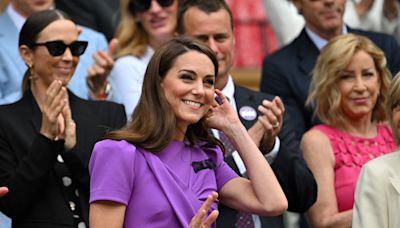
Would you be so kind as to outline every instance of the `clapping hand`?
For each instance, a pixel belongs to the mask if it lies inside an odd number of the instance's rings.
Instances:
[[[262,147],[264,152],[268,152],[272,150],[273,144],[274,146],[276,136],[278,135],[282,127],[283,121],[283,116],[285,109],[282,101],[279,97],[275,97],[272,101],[267,100],[263,100],[262,104],[258,106],[258,111],[263,114],[259,116],[257,121],[248,131],[251,136],[257,145]]]
[[[67,89],[63,86],[61,81],[55,79],[52,83],[47,90],[45,95],[43,104],[40,106],[42,114],[42,123],[40,133],[48,138],[53,140],[64,139],[65,141],[64,146],[66,150],[70,150],[75,146],[76,142],[76,127],[71,115],[71,111],[69,105]]]

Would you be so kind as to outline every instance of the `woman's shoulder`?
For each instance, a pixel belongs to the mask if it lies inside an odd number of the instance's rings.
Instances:
[[[132,144],[125,140],[104,139],[104,140],[97,142],[94,146],[92,157],[101,156],[104,154],[108,156],[126,157],[128,156],[129,157],[134,155],[137,153],[137,149],[135,145]]]
[[[321,139],[327,139],[327,136],[332,130],[329,126],[325,125],[317,125],[315,126],[303,134],[301,142],[302,140],[303,144],[305,142],[317,143],[321,142]]]
[[[147,47],[145,54],[142,56],[137,56],[132,54],[126,55],[124,55],[118,58],[115,62],[115,67],[119,68],[120,67],[135,65],[142,65],[147,66],[148,63],[154,53],[154,51],[151,47]]]
[[[223,160],[223,153],[220,147],[217,145],[213,143],[204,141],[201,141],[195,145],[195,148],[197,148],[203,152],[207,157],[211,158],[215,161]]]

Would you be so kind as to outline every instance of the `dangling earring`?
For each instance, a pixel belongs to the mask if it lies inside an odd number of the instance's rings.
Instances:
[[[29,79],[31,80],[34,79],[34,65],[32,64],[28,64],[29,75]]]

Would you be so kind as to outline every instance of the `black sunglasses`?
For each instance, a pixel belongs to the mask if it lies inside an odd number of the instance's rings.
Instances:
[[[88,43],[87,41],[74,41],[70,44],[68,45],[64,43],[64,42],[60,40],[55,40],[57,41],[50,41],[43,43],[35,43],[31,45],[34,46],[46,46],[47,49],[49,53],[53,56],[59,56],[64,54],[67,47],[68,48],[69,48],[73,56],[78,56],[82,55],[85,51],[87,47]]]
[[[129,9],[133,12],[144,12],[150,9],[152,0],[130,0],[128,5]],[[174,1],[175,0],[157,0],[157,3],[162,7],[167,7],[172,5]]]

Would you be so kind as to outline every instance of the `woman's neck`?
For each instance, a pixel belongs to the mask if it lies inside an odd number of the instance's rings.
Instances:
[[[341,126],[338,126],[338,128],[353,135],[363,137],[372,138],[370,137],[375,137],[377,133],[377,129],[376,125],[377,125],[376,121],[372,121],[371,119],[371,115],[368,115],[368,117],[364,117],[359,119],[351,119],[347,118]]]
[[[43,106],[45,99],[47,88],[43,88],[45,87],[41,85],[43,84],[37,83],[31,83],[31,91],[40,109],[42,109],[41,107]]]
[[[179,141],[183,141],[185,139],[187,128],[189,126],[185,125],[187,126],[182,126],[182,124],[177,123],[175,130],[174,136],[173,139]]]
[[[172,39],[173,37],[173,35],[166,37],[153,38],[155,37],[149,37],[149,44],[153,49],[157,49],[159,46],[168,41]]]

